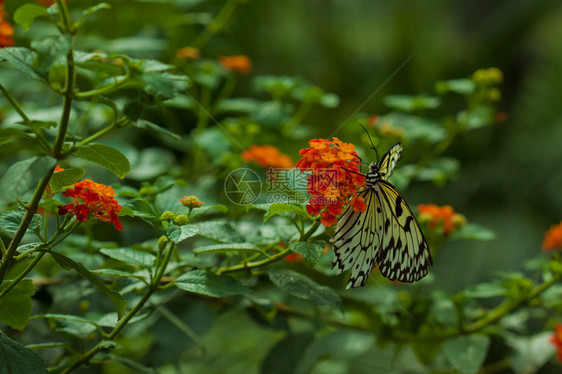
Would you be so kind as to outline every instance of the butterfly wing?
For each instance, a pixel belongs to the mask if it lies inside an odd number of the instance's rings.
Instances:
[[[355,212],[351,206],[348,206],[338,221],[335,235],[332,240],[335,254],[332,267],[338,269],[338,274],[344,271],[351,269],[351,274],[346,288],[362,286],[365,284],[370,273],[375,264],[381,240],[381,231],[376,229],[382,219],[382,215],[376,207],[381,205],[379,198],[372,188],[366,188],[358,193],[358,196],[363,197],[367,206],[365,212]]]
[[[410,283],[419,280],[427,275],[429,268],[433,262],[427,243],[419,226],[410,208],[397,190],[389,183],[385,181],[380,181],[373,188],[377,196],[377,200],[381,203],[382,224],[377,227],[381,232],[382,240],[380,244],[380,249],[377,253],[376,262],[382,275],[391,280],[396,280]]]
[[[400,160],[403,147],[402,147],[401,143],[396,143],[384,154],[381,160],[379,168],[379,172],[383,180],[388,180],[395,168],[399,160]]]

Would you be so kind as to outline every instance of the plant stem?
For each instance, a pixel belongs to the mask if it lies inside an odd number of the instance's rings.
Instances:
[[[113,340],[136,314],[141,310],[152,295],[159,287],[159,284],[164,274],[172,254],[175,250],[175,244],[171,242],[161,267],[157,272],[153,282],[138,303],[126,314],[112,331],[91,349],[72,364],[61,372],[60,374],[68,374],[80,366],[89,362],[103,347],[103,342],[109,340]]]
[[[299,240],[299,241],[304,242],[308,240],[316,231],[320,225],[321,221],[317,219],[317,220],[314,221],[312,225],[307,232],[302,235],[301,236]]]
[[[1,298],[6,294],[27,276],[27,275],[37,264],[42,258],[45,254],[47,252],[40,252],[26,268],[5,288],[0,292],[0,298]]]
[[[200,49],[216,34],[222,30],[234,12],[237,6],[238,0],[228,0],[219,13],[215,18],[206,28],[190,45],[195,48]]]
[[[40,201],[52,175],[54,172],[55,167],[52,167],[44,178],[42,178],[36,188],[22,221],[10,243],[6,252],[6,256],[2,259],[2,263],[0,266],[0,284],[1,284],[14,258],[15,252],[27,230],[37,210]]]
[[[290,249],[286,249],[273,255],[269,258],[259,261],[252,262],[239,264],[227,267],[222,267],[216,270],[217,274],[219,274],[239,271],[242,270],[247,270],[264,266],[271,263],[275,262],[283,258],[292,251]]]
[[[1,83],[0,85],[0,89],[2,92],[4,96],[12,106],[14,109],[20,116],[25,123],[31,122],[29,118],[23,110],[18,102],[11,95],[5,88]]]

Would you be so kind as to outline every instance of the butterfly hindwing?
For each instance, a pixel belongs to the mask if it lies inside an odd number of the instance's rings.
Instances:
[[[391,280],[397,280],[410,283],[421,279],[428,273],[428,269],[432,264],[432,259],[429,249],[422,232],[410,208],[396,189],[389,182],[382,181],[374,187],[377,194],[380,198],[384,221],[381,248],[377,255],[376,263],[382,275]]]
[[[347,288],[361,286],[365,284],[370,273],[375,263],[379,245],[374,243],[381,243],[380,230],[376,230],[377,225],[381,219],[380,214],[376,214],[377,197],[372,189],[365,189],[359,192],[358,196],[363,197],[367,206],[365,212],[355,212],[351,206],[348,206],[343,214],[338,221],[336,233],[332,240],[336,256],[333,262],[333,267],[338,269],[338,274],[344,271],[351,269],[351,273]]]
[[[379,172],[383,180],[388,180],[395,168],[397,164],[400,159],[403,148],[401,143],[396,143],[384,154],[381,160],[379,168]]]

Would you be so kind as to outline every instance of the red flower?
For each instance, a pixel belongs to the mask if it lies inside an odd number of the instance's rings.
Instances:
[[[434,229],[441,228],[443,236],[447,236],[452,232],[466,223],[466,219],[463,215],[456,213],[452,207],[448,205],[442,206],[438,206],[434,204],[419,204],[418,207],[420,222],[426,222],[429,228]]]
[[[310,148],[303,149],[299,152],[302,157],[296,165],[302,172],[311,171],[307,178],[307,193],[312,196],[306,207],[308,214],[316,216],[320,215],[322,224],[329,227],[337,222],[337,216],[341,214],[345,205],[349,204],[357,211],[364,211],[366,206],[363,198],[357,196],[357,189],[365,185],[365,178],[359,171],[360,161],[353,144],[341,142],[337,137],[332,140],[314,139],[309,142]]]
[[[557,359],[560,362],[562,362],[562,324],[558,323],[557,323],[554,328],[554,334],[552,335],[550,340],[556,349]]]
[[[552,225],[550,229],[546,232],[542,246],[543,251],[558,251],[562,250],[562,221],[556,225]]]
[[[96,183],[90,180],[85,180],[75,184],[70,188],[63,192],[64,196],[74,198],[74,203],[67,204],[59,207],[59,215],[71,214],[75,215],[78,221],[83,222],[90,218],[94,218],[106,222],[112,222],[117,230],[122,230],[122,225],[117,214],[121,211],[121,207],[114,197],[115,193],[111,186],[107,186]]]
[[[0,48],[12,46],[15,44],[13,37],[14,31],[12,25],[8,22],[3,19],[9,15],[5,11],[3,1],[0,4]]]

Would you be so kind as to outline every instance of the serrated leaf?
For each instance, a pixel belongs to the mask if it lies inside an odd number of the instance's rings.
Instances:
[[[31,189],[35,188],[41,178],[45,176],[47,170],[55,166],[57,160],[50,157],[33,157],[13,164],[5,173],[0,181],[0,201],[4,201],[9,202],[14,201],[19,198]]]
[[[215,205],[211,205],[207,206],[205,205],[201,207],[195,208],[192,211],[189,216],[191,220],[193,220],[212,210],[215,210],[219,212],[224,213],[228,212],[228,207],[225,205],[221,204],[217,204]]]
[[[138,120],[133,123],[135,127],[143,129],[162,135],[172,137],[172,138],[177,140],[181,140],[181,137],[177,134],[169,130],[155,124],[149,121],[140,119],[142,120]]]
[[[35,70],[33,66],[35,60],[38,55],[37,52],[33,51],[30,49],[22,47],[9,47],[0,49],[0,58],[4,59],[11,65],[15,68],[37,79],[43,79],[43,77]]]
[[[17,231],[25,215],[25,211],[21,210],[15,210],[4,213],[0,215],[0,230],[13,234]],[[40,232],[43,221],[41,215],[35,214],[32,219],[30,224],[27,231],[37,234],[36,235]]]
[[[80,168],[70,168],[59,172],[55,172],[52,177],[49,183],[52,192],[56,192],[60,191],[64,187],[72,185],[79,181],[85,174],[85,170]]]
[[[178,226],[174,224],[169,224],[166,230],[168,238],[176,244],[178,244],[184,240],[197,234],[199,230],[197,226],[193,225],[188,225]]]
[[[34,285],[30,279],[24,279],[16,285],[6,294],[0,299],[0,320],[11,327],[18,330],[23,330],[25,327],[28,321],[32,311],[32,296],[34,295],[35,291]],[[0,289],[3,290],[10,285],[14,281],[4,281]]]
[[[112,7],[107,3],[101,3],[84,10],[81,14],[78,21],[75,24],[75,28],[79,28],[87,19],[89,17],[96,12],[97,12],[104,9],[109,9]]]
[[[202,253],[223,253],[235,251],[243,251],[258,252],[262,252],[259,248],[253,244],[249,243],[228,243],[230,244],[225,244],[211,245],[199,247],[194,249],[194,252],[199,254]]]
[[[231,223],[224,220],[215,220],[211,221],[207,221],[194,224],[199,228],[197,235],[209,239],[219,242],[226,243],[239,242],[243,242],[244,240],[231,224]]]
[[[309,216],[305,209],[298,205],[289,204],[281,203],[274,203],[269,206],[266,214],[264,216],[264,224],[272,217],[279,214],[288,212],[292,213],[296,213],[307,217]]]
[[[309,300],[316,305],[327,305],[336,308],[340,308],[341,303],[341,299],[335,291],[328,287],[320,285],[303,275],[294,271],[286,269],[271,269],[269,272],[269,278],[276,286],[296,297]]]
[[[29,29],[36,17],[48,16],[47,9],[43,6],[35,4],[24,4],[17,9],[14,13],[14,17],[13,18],[16,23],[22,26],[25,30]]]
[[[443,346],[443,352],[450,363],[458,370],[463,373],[472,374],[477,373],[485,359],[490,340],[489,336],[479,335],[469,335],[467,336],[461,336],[450,339],[445,342]]]
[[[318,261],[322,252],[325,247],[325,242],[319,241],[312,241],[308,243],[304,242],[300,242],[292,243],[289,247],[292,251],[298,253],[303,256],[307,265],[312,266]]]
[[[213,297],[223,297],[242,294],[250,291],[251,290],[230,276],[226,275],[220,275],[204,270],[195,270],[184,274],[177,279],[174,283],[177,287],[183,290]]]
[[[148,268],[152,267],[157,257],[152,254],[132,249],[133,248],[118,248],[112,249],[102,248],[100,252],[112,258],[123,262],[137,265]]]
[[[149,203],[143,199],[134,199],[126,202],[126,206],[130,208],[134,212],[134,216],[146,219],[151,221],[159,219],[159,212]]]
[[[90,145],[82,146],[76,149],[74,155],[81,158],[95,163],[108,169],[121,179],[130,171],[130,164],[128,159],[117,149],[103,144],[92,144]]]
[[[21,344],[9,338],[4,332],[0,331],[0,367],[2,373],[11,374],[27,374],[31,373],[38,374],[48,374],[49,372],[43,359],[34,352]]]
[[[52,251],[47,252],[55,259],[60,266],[67,270],[74,269],[83,277],[89,281],[101,292],[108,296],[116,308],[120,320],[126,310],[127,304],[123,296],[119,293],[107,287],[97,276],[92,273],[81,264],[76,262],[70,258],[60,253]]]

